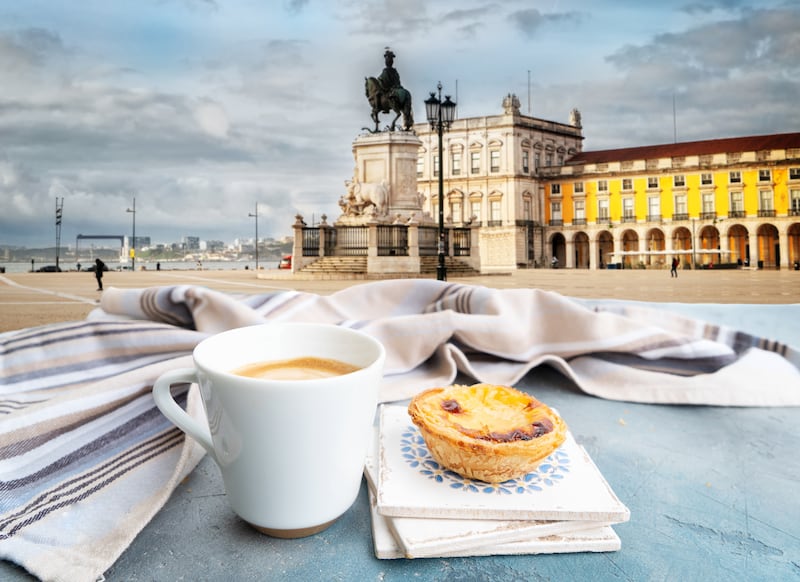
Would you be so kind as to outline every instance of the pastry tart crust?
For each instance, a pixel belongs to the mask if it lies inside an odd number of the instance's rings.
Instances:
[[[476,384],[471,386],[460,385],[432,388],[416,395],[409,404],[408,412],[421,434],[433,458],[444,467],[468,478],[497,483],[522,476],[534,470],[538,464],[560,446],[566,438],[567,425],[554,411],[528,394],[507,386],[487,384]]]

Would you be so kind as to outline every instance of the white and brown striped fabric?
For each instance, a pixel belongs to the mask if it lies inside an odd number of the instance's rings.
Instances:
[[[547,362],[569,376],[586,393],[605,398],[641,402],[752,406],[800,406],[800,355],[791,347],[662,311],[616,302],[590,308],[587,303],[532,289],[499,290],[426,280],[404,280],[359,284],[329,296],[288,291],[237,297],[199,287],[183,286],[135,290],[107,289],[99,309],[86,321],[32,328],[0,335],[0,558],[15,562],[43,580],[94,580],[103,574],[202,457],[202,450],[162,417],[149,395],[154,380],[167,369],[191,366],[191,349],[207,335],[239,326],[280,321],[315,321],[359,328],[379,338],[388,350],[381,401],[403,400],[424,388],[451,383],[459,372],[485,382],[514,384],[533,367]],[[187,391],[185,402],[192,415],[203,416],[195,388]]]

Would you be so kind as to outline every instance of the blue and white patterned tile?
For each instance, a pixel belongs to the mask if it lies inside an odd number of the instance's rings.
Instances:
[[[411,422],[405,406],[384,405],[381,410],[378,446],[377,503],[380,514],[390,517],[557,521],[589,521],[603,523],[618,523],[629,519],[629,511],[613,492],[585,450],[576,443],[569,431],[565,442],[534,471],[520,478],[497,484],[491,484],[462,477],[442,467],[432,459],[420,434]]]

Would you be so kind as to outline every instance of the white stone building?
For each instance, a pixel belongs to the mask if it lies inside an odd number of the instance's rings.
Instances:
[[[444,172],[445,221],[447,226],[463,226],[479,223],[480,264],[482,272],[507,271],[511,269],[541,266],[548,254],[543,226],[545,222],[544,183],[540,178],[540,168],[564,165],[566,160],[582,151],[582,129],[579,111],[572,110],[569,123],[558,123],[521,114],[519,98],[511,94],[502,99],[503,113],[498,115],[456,119],[443,138],[443,156],[438,150],[438,134],[432,131],[428,123],[416,123],[413,129],[422,141],[417,166],[417,189],[424,196],[423,209],[433,217],[438,216],[439,193],[438,174],[441,166]]]

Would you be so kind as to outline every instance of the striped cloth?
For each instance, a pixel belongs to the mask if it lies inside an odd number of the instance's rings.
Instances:
[[[547,362],[571,378],[584,392],[600,397],[640,402],[759,406],[800,406],[800,354],[789,346],[662,311],[617,302],[593,307],[557,294],[531,289],[500,290],[426,280],[404,280],[360,284],[328,296],[286,291],[247,296],[231,296],[199,287],[181,286],[131,290],[107,289],[100,308],[84,321],[38,327],[0,335],[0,558],[15,562],[42,579],[80,581],[101,577],[202,457],[203,450],[164,419],[154,405],[150,392],[154,380],[166,370],[191,365],[191,350],[202,338],[229,328],[275,321],[314,321],[358,328],[380,339],[387,348],[386,374],[381,391],[381,401],[402,400],[427,387],[450,384],[459,372],[482,382],[515,384],[533,367]],[[195,417],[204,415],[195,386],[185,391],[182,402]]]

